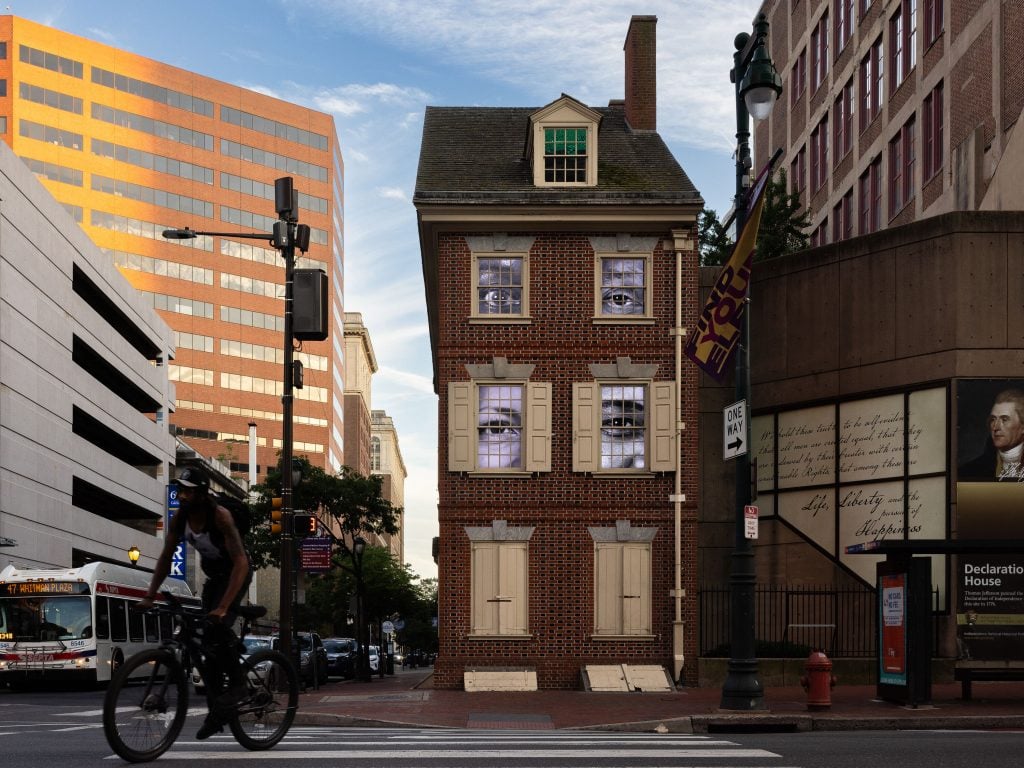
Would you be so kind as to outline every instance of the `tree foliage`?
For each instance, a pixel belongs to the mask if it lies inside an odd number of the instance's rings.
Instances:
[[[808,211],[801,211],[800,194],[787,192],[787,181],[785,169],[780,168],[774,176],[767,181],[755,256],[756,261],[783,256],[806,248],[809,241],[805,231],[810,224]],[[698,247],[701,266],[723,265],[731,254],[733,243],[714,210],[704,209],[698,221]]]
[[[364,476],[347,467],[332,475],[313,465],[306,458],[298,458],[297,463],[302,469],[302,480],[293,489],[293,507],[316,514],[337,544],[342,548],[349,547],[355,536],[362,532],[389,535],[397,533],[401,509],[394,506],[381,495],[382,481],[380,476]],[[280,565],[280,541],[270,533],[271,499],[280,495],[281,481],[280,468],[269,470],[265,483],[251,488],[257,499],[251,504],[253,527],[246,541],[251,561],[256,569]]]

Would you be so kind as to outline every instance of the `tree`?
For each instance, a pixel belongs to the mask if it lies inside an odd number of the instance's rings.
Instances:
[[[799,193],[787,193],[787,179],[785,169],[780,168],[776,175],[767,181],[755,256],[755,262],[786,255],[807,248],[808,237],[805,233],[810,224],[808,211],[800,212],[801,206]],[[724,264],[732,253],[733,243],[714,210],[705,209],[698,220],[698,247],[701,266],[711,266]]]
[[[302,471],[302,480],[293,489],[293,507],[316,514],[324,524],[323,528],[345,550],[360,532],[388,535],[397,533],[402,509],[395,507],[381,495],[382,481],[381,476],[364,476],[345,466],[339,473],[332,475],[313,465],[304,457],[295,460]],[[275,467],[269,471],[265,483],[251,488],[257,499],[251,504],[253,527],[246,541],[251,561],[256,569],[279,565],[280,541],[270,533],[271,499],[280,495],[281,481],[280,469]]]
[[[715,211],[711,209],[704,209],[700,214],[698,221],[698,242],[699,262],[700,266],[714,266],[724,264],[732,250],[732,242],[728,234],[720,222]]]

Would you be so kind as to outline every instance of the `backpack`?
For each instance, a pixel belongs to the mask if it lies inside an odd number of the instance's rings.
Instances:
[[[241,537],[244,538],[250,531],[252,527],[252,520],[250,506],[244,501],[228,495],[211,493],[211,497],[215,503],[225,508],[230,512]]]

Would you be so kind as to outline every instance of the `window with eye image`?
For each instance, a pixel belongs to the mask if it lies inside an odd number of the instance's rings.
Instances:
[[[477,431],[477,466],[484,469],[505,468],[522,468],[523,386],[519,385],[492,384],[478,386]]]
[[[600,279],[598,297],[599,301],[598,314],[606,317],[629,316],[646,316],[648,308],[646,285],[647,258],[601,257],[600,262]]]
[[[475,314],[483,316],[524,316],[525,304],[524,285],[525,259],[521,256],[487,256],[476,258],[476,291]]]
[[[646,387],[642,385],[601,385],[601,467],[605,469],[634,468],[641,469],[645,467],[646,424],[645,407]]]

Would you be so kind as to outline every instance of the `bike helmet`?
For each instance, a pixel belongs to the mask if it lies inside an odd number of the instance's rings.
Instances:
[[[201,469],[197,467],[189,466],[182,470],[176,481],[179,486],[199,489],[202,492],[208,492],[210,483],[207,474]]]

